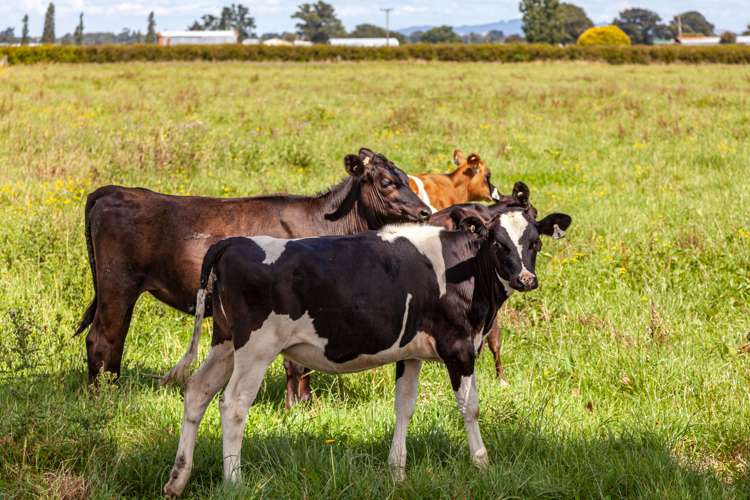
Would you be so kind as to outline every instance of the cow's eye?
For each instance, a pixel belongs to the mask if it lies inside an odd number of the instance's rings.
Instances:
[[[381,187],[384,189],[386,189],[394,185],[394,183],[390,180],[386,178],[385,178],[381,180]]]

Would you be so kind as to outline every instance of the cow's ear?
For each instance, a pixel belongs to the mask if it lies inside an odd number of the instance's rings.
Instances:
[[[479,217],[473,216],[469,216],[463,218],[458,225],[460,229],[468,233],[474,234],[483,239],[487,234],[488,230],[483,221]]]
[[[344,161],[345,167],[350,176],[359,177],[363,175],[365,171],[365,164],[362,159],[358,156],[353,154],[345,155]]]
[[[529,200],[530,195],[528,186],[524,182],[519,181],[514,184],[512,196],[517,202],[523,206],[528,206]]]
[[[536,226],[539,233],[557,239],[563,238],[567,229],[572,224],[572,219],[569,215],[561,213],[553,213],[548,215],[536,223]]]
[[[465,158],[464,155],[461,150],[457,149],[455,149],[453,153],[453,161],[456,166],[460,166],[461,165],[465,162]]]

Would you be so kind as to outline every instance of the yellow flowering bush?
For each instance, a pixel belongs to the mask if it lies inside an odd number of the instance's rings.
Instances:
[[[618,27],[613,25],[598,27],[592,27],[582,33],[577,40],[577,45],[586,46],[599,46],[603,45],[612,46],[612,45],[627,46],[631,45],[631,41],[627,34]]]

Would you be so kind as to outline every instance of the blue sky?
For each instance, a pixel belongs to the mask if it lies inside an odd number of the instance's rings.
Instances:
[[[86,31],[119,31],[124,27],[145,30],[146,18],[150,11],[156,11],[157,29],[182,29],[205,13],[216,11],[233,0],[55,0],[58,36],[73,30],[80,12],[84,12]],[[442,0],[370,0],[366,1],[332,0],[332,4],[348,29],[364,21],[384,25],[384,15],[379,9],[385,7],[394,7],[391,17],[391,26],[397,28],[415,25],[464,24],[477,24],[519,18],[518,0],[470,0],[464,1]],[[610,21],[619,11],[627,7],[640,6],[656,11],[665,19],[670,19],[675,13],[687,10],[699,10],[719,29],[743,30],[750,20],[750,0],[652,0],[640,2],[616,0],[571,1],[583,7],[595,23]],[[256,20],[259,33],[293,31],[294,21],[289,18],[301,0],[238,0],[249,7]],[[0,29],[10,26],[16,26],[16,33],[20,34],[21,19],[25,12],[30,15],[30,31],[33,37],[41,34],[44,12],[50,0],[0,0]]]

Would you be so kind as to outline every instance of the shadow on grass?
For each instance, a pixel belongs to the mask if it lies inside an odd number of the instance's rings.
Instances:
[[[734,476],[730,484],[712,471],[700,471],[677,461],[671,450],[675,447],[663,435],[636,429],[622,435],[590,437],[556,432],[553,421],[534,428],[520,419],[509,421],[484,413],[481,424],[492,466],[482,474],[470,465],[465,436],[458,418],[450,422],[436,421],[434,416],[422,415],[412,423],[408,440],[408,480],[396,486],[390,478],[387,462],[393,424],[380,429],[359,429],[355,436],[338,436],[334,444],[318,415],[311,415],[309,429],[287,433],[277,424],[271,429],[248,425],[243,446],[243,488],[231,491],[222,486],[222,450],[220,429],[202,425],[197,444],[193,474],[186,493],[190,497],[301,497],[322,498],[441,497],[496,498],[508,496],[562,498],[572,497],[747,498],[750,491],[750,479],[747,474]],[[158,387],[150,377],[134,376],[135,368],[121,380],[128,392],[121,391],[115,386],[103,386],[93,392],[86,388],[84,370],[51,376],[0,380],[0,401],[4,413],[0,423],[0,485],[8,486],[12,497],[37,492],[30,483],[46,484],[48,474],[65,469],[89,481],[92,496],[157,497],[175,459],[179,428],[162,415],[164,400],[152,400],[154,420],[134,429],[137,422],[122,419],[122,414],[143,401],[141,392]],[[284,383],[282,377],[274,377],[259,395],[258,405],[268,403],[282,411]],[[335,382],[335,377],[319,377],[318,388]],[[174,399],[166,405],[174,410]]]
[[[387,464],[391,435],[383,434],[364,440],[349,437],[328,445],[326,433],[311,431],[288,435],[247,429],[243,445],[243,487],[233,491],[222,486],[221,441],[219,437],[199,437],[192,476],[186,492],[188,496],[248,497],[377,498],[389,497],[433,497],[498,498],[507,496],[561,498],[609,497],[708,498],[744,497],[749,492],[747,478],[740,478],[731,485],[712,473],[692,469],[677,462],[661,437],[648,433],[592,439],[546,435],[522,426],[510,425],[484,434],[492,465],[486,472],[480,472],[470,466],[465,437],[452,438],[442,429],[420,427],[408,437],[408,479],[400,485],[392,482]],[[137,450],[122,463],[114,480],[124,486],[123,493],[136,496],[157,494],[173,463],[177,439],[161,435],[150,438],[151,445]]]

